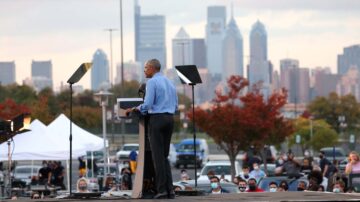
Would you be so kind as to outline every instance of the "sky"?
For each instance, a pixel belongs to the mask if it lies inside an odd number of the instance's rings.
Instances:
[[[264,24],[268,35],[268,59],[273,63],[275,71],[279,69],[279,60],[286,58],[299,59],[301,67],[313,68],[319,66],[328,66],[335,74],[337,67],[337,55],[343,53],[343,48],[351,45],[360,44],[360,0],[211,0],[139,0],[142,14],[147,15],[157,14],[166,16],[167,67],[171,68],[172,64],[171,41],[182,26],[192,38],[204,38],[208,6],[223,5],[227,7],[228,22],[230,17],[230,4],[234,4],[234,16],[243,38],[244,44],[244,56],[249,54],[249,35],[252,25],[258,20]],[[15,61],[17,82],[21,84],[23,80],[31,75],[31,60],[52,60],[53,70],[54,89],[58,90],[61,82],[65,83],[82,62],[91,62],[94,53],[98,48],[103,49],[110,59],[110,42],[108,28],[113,28],[118,30],[113,32],[113,70],[115,78],[115,65],[120,62],[120,0],[0,0],[0,61]],[[134,60],[134,0],[122,0],[123,8],[124,62]],[[86,88],[90,88],[90,72],[79,83]],[[245,65],[249,62],[244,58]]]

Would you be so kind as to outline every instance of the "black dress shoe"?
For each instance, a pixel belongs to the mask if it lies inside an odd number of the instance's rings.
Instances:
[[[175,191],[174,193],[173,191],[168,194],[168,199],[175,199]]]
[[[154,196],[154,199],[167,199],[168,197],[168,193],[166,192],[161,192],[163,193],[159,193]]]

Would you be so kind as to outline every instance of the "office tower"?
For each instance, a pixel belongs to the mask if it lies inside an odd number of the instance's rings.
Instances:
[[[336,87],[340,77],[338,74],[332,74],[330,70],[330,68],[325,68],[317,67],[312,71],[312,75],[314,92],[312,96],[312,99],[319,96],[326,97],[332,92],[336,92]]]
[[[52,71],[52,64],[51,60],[47,61],[36,61],[32,60],[31,69],[31,78],[33,86],[35,89],[38,92],[45,88],[53,88]]]
[[[144,74],[144,70],[140,63],[141,62],[130,61],[124,63],[124,80],[127,81],[131,81],[135,80],[136,81],[141,82],[142,75]],[[118,64],[116,68],[117,75],[115,79],[116,84],[117,83],[121,83],[121,64]]]
[[[281,88],[285,88],[288,92],[288,102],[292,103],[296,103],[297,101],[297,85],[298,77],[299,61],[294,59],[284,59],[280,60],[280,84]]]
[[[297,85],[298,91],[298,98],[297,102],[300,103],[308,103],[310,98],[310,77],[309,68],[299,68],[298,75],[298,81]]]
[[[172,41],[172,52],[173,66],[182,65],[188,65],[193,64],[192,61],[190,54],[192,46],[190,37],[183,27],[182,26]]]
[[[165,69],[166,65],[166,45],[165,38],[166,40],[165,20],[165,16],[157,15],[141,15],[140,8],[137,1],[135,1],[135,57],[136,61],[140,62],[142,67],[147,60],[155,58],[159,60],[162,66],[162,69]]]
[[[202,38],[192,38],[191,41],[191,54],[190,54],[192,57],[192,64],[194,64],[199,68],[206,68],[207,66],[206,47],[205,40]]]
[[[357,66],[351,66],[345,74],[341,76],[336,88],[336,91],[339,96],[344,96],[350,94],[354,95],[358,102],[359,100],[360,102],[360,72]]]
[[[15,64],[15,62],[13,61],[9,62],[0,62],[0,85],[7,85],[12,84],[16,82]]]
[[[252,27],[250,34],[250,62],[248,72],[248,78],[251,85],[261,82],[262,84],[262,92],[267,98],[269,94],[270,79],[271,75],[270,74],[271,70],[270,63],[267,58],[267,34],[264,25],[258,20]]]
[[[210,6],[207,10],[207,17],[206,34],[207,56],[207,66],[210,74],[214,77],[220,80],[221,78],[221,73],[223,72],[222,53],[222,41],[225,29],[226,23],[226,8],[223,6]]]
[[[272,74],[271,90],[271,92],[276,92],[280,90],[281,89],[280,84],[280,77],[279,72],[275,70]]]
[[[360,70],[360,45],[352,45],[354,46],[345,47],[343,51],[343,54],[338,55],[338,74],[343,75],[347,73],[351,66],[352,67],[353,66]]]
[[[187,33],[184,28],[180,28],[179,32],[177,33],[175,37],[172,41],[173,59],[172,66],[181,65],[185,64],[186,65],[195,65],[199,68],[206,68],[206,49],[205,40],[201,38],[190,38],[190,37]]]
[[[91,89],[94,91],[104,90],[109,88],[110,87],[109,74],[109,62],[106,55],[104,51],[100,49],[97,49],[93,56],[91,72]]]
[[[244,76],[243,63],[243,39],[239,29],[233,16],[233,14],[231,14],[231,18],[229,23],[227,26],[223,40],[222,45],[222,53],[223,59],[222,57],[223,65],[222,64],[223,69],[222,80],[225,81],[232,75],[239,75]]]

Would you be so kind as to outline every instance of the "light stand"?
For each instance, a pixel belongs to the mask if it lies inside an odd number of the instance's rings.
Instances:
[[[103,156],[104,160],[103,167],[104,171],[103,176],[103,183],[105,183],[107,170],[106,171],[107,165],[107,157],[106,136],[107,136],[106,133],[106,108],[108,104],[108,97],[112,95],[114,95],[113,94],[107,91],[101,91],[98,93],[94,94],[95,98],[99,101],[100,105],[102,108],[102,116],[103,134],[103,147],[104,145],[103,152]]]
[[[70,126],[69,145],[70,149],[69,160],[70,163],[69,168],[69,185],[70,197],[72,194],[72,97],[73,93],[72,89],[72,85],[78,82],[92,66],[92,63],[82,63],[80,66],[72,75],[68,80],[67,83],[71,84],[70,85]]]
[[[182,83],[184,83],[192,86],[192,102],[193,118],[193,141],[194,153],[194,157],[195,181],[195,190],[197,187],[197,172],[196,143],[196,139],[195,120],[195,110],[194,91],[194,86],[197,84],[202,83],[201,78],[197,69],[195,65],[183,65],[181,66],[175,66],[176,70],[177,73]]]

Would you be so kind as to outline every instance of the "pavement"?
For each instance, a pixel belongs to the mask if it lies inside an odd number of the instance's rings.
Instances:
[[[360,201],[360,194],[355,194],[345,193],[347,194],[316,192],[281,192],[273,193],[266,192],[262,193],[251,193],[229,194],[216,195],[198,196],[178,196],[174,199],[156,199],[158,200],[150,199],[130,199],[122,197],[113,197],[97,199],[43,199],[31,200],[32,201],[81,201],[90,200],[94,202],[101,201],[127,201],[132,202],[147,201],[145,202],[158,201],[187,202],[212,201],[216,202],[217,201],[225,202],[226,201]],[[30,201],[29,198],[20,198],[16,201]]]

